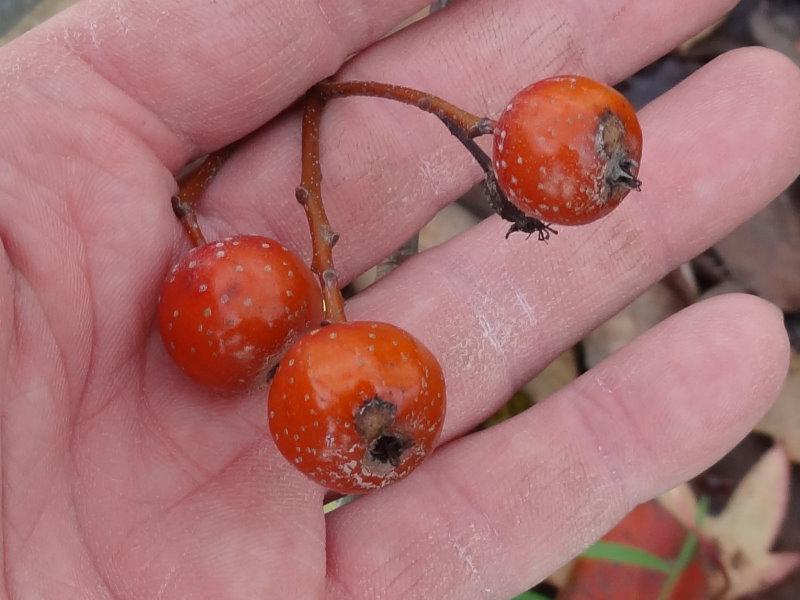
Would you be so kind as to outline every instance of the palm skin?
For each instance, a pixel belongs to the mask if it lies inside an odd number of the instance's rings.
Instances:
[[[463,437],[521,383],[665,272],[713,242],[777,194],[800,170],[799,74],[781,58],[757,50],[725,57],[645,111],[644,193],[598,225],[566,231],[545,248],[518,238],[503,244],[504,225],[493,219],[401,269],[349,305],[350,318],[376,318],[399,324],[424,341],[444,363],[450,397],[442,450],[406,480],[323,517],[324,490],[303,478],[278,455],[265,426],[264,393],[225,399],[192,384],[170,363],[152,322],[162,275],[188,247],[169,208],[175,173],[189,160],[239,137],[273,117],[312,83],[335,71],[347,55],[374,42],[421,3],[406,0],[387,7],[301,3],[278,12],[275,2],[96,2],[85,3],[0,50],[0,115],[0,171],[0,233],[4,249],[0,282],[0,351],[4,591],[7,596],[25,598],[238,598],[509,597],[535,582],[612,526],[631,506],[700,471],[741,438],[770,404],[786,370],[786,342],[778,314],[758,300],[734,296],[699,305],[668,321],[540,406],[494,430]],[[553,71],[585,70],[603,79],[616,80],[719,17],[731,2],[708,2],[688,19],[677,2],[638,0],[619,12],[605,2],[590,34],[580,34],[578,3],[544,12],[523,1],[485,2],[459,3],[438,17],[375,45],[344,68],[346,73],[408,83],[494,115],[516,89]],[[331,107],[323,146],[331,219],[344,239],[337,255],[345,280],[373,265],[480,175],[467,156],[430,122],[399,107],[370,108],[360,101]],[[299,115],[290,109],[260,133],[224,168],[202,208],[209,238],[236,232],[273,235],[307,255],[307,232],[290,190],[298,181]],[[665,23],[643,56],[641,32],[607,46],[610,33],[644,19]],[[455,74],[436,58],[455,48],[464,74]],[[503,48],[515,48],[514,65],[495,63]],[[594,48],[600,59],[570,48]]]

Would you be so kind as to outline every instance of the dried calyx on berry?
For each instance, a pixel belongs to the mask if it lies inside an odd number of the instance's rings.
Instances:
[[[399,429],[396,425],[397,406],[393,403],[382,400],[378,395],[364,402],[356,411],[354,417],[355,429],[367,447],[364,462],[370,471],[378,473],[382,471],[387,472],[399,466],[404,453],[413,446],[413,438]]]

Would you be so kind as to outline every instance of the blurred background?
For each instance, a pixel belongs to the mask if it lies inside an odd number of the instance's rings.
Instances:
[[[692,303],[717,294],[739,291],[757,294],[781,307],[794,348],[789,376],[779,401],[754,432],[720,462],[689,483],[634,511],[600,543],[544,583],[518,598],[623,599],[761,598],[775,600],[800,600],[800,307],[800,184],[795,183],[768,207],[729,236],[646,291],[642,296],[559,358],[523,388],[483,428],[504,420],[542,400],[650,327]],[[617,87],[639,108],[718,55],[740,46],[760,45],[776,49],[800,64],[800,0],[744,0],[723,20]],[[417,251],[428,249],[469,228],[489,214],[477,188],[440,212],[421,232],[394,255],[349,286],[348,293],[357,293]],[[0,46],[70,5],[75,0],[0,0]],[[405,27],[437,10],[446,10],[447,0],[440,0],[407,21]]]

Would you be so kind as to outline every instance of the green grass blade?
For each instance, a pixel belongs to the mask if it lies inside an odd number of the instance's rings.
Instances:
[[[699,539],[695,532],[690,530],[688,531],[677,557],[673,563],[671,572],[668,578],[664,584],[659,595],[659,600],[668,600],[672,594],[677,583],[687,567],[694,557],[697,551],[699,544]],[[699,499],[695,523],[696,530],[700,530],[707,514],[708,510],[708,498],[704,496]]]
[[[590,547],[582,554],[583,558],[602,560],[619,564],[635,566],[667,574],[672,573],[672,566],[670,562],[642,549],[624,544],[600,540]]]
[[[552,600],[546,596],[533,591],[528,591],[513,598],[512,600]]]

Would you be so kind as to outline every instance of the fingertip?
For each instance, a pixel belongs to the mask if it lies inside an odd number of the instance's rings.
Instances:
[[[796,165],[800,159],[800,122],[795,118],[800,109],[800,67],[785,55],[773,49],[757,46],[734,49],[721,55],[709,64],[720,69],[716,72],[721,75],[727,74],[724,80],[717,80],[716,84],[721,86],[723,93],[715,95],[721,100],[725,100],[724,88],[731,88],[739,92],[744,91],[750,96],[752,106],[756,108],[756,112],[752,115],[754,124],[758,125],[762,132],[774,140],[773,149],[781,148],[781,155],[794,158]],[[728,77],[735,72],[736,77]]]
[[[737,363],[736,373],[750,375],[752,379],[750,389],[757,390],[751,397],[761,400],[759,410],[766,411],[780,390],[789,367],[790,345],[782,311],[775,305],[755,295],[740,293],[720,295],[697,305],[719,316],[724,322],[720,324],[731,356]]]

